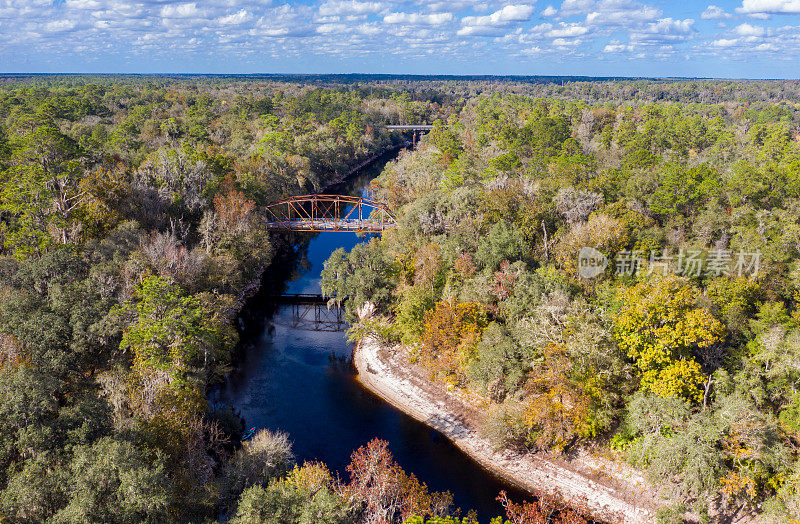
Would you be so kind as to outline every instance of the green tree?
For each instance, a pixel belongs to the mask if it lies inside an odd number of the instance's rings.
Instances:
[[[300,513],[304,502],[301,494],[280,484],[276,483],[266,487],[258,485],[248,488],[242,495],[239,501],[235,516],[230,522],[234,524],[282,524],[292,522],[299,522]]]
[[[511,150],[521,150],[528,156],[542,156],[546,157],[555,156],[561,151],[563,143],[571,137],[569,122],[563,115],[555,117],[546,117],[534,119],[519,130],[514,130],[509,133],[513,138]]]
[[[20,457],[33,457],[59,443],[54,440],[56,433],[55,423],[59,408],[56,395],[60,385],[58,381],[43,373],[23,367],[6,366],[0,369],[0,418],[3,422],[0,426],[0,460],[4,466],[3,471]]]
[[[440,120],[438,120],[434,123],[434,127],[429,136],[430,141],[437,147],[448,163],[459,156],[463,150],[463,145],[459,137],[457,132]]]
[[[133,301],[126,302],[121,312],[135,314],[135,321],[124,331],[120,347],[124,351],[131,350],[134,356],[133,370],[144,372],[148,369],[163,370],[176,377],[191,372],[198,368],[206,372],[215,364],[223,360],[226,356],[224,352],[226,339],[230,334],[218,317],[210,317],[199,299],[193,296],[186,296],[179,287],[163,277],[150,276],[144,279],[136,291]]]
[[[11,148],[9,144],[7,133],[4,127],[0,124],[0,173],[4,171],[8,167],[7,163],[9,159],[11,151]]]
[[[712,199],[721,192],[722,182],[717,171],[706,163],[695,167],[689,167],[671,163],[661,166],[658,173],[658,186],[652,196],[650,206],[653,212],[664,217],[670,217],[681,214],[688,215],[696,212],[700,205]]]
[[[0,514],[17,522],[32,523],[47,521],[67,504],[68,498],[65,487],[70,479],[70,471],[61,464],[55,453],[44,453],[25,461],[18,472],[10,479],[6,487],[0,494]]]
[[[512,262],[527,258],[526,245],[520,232],[516,226],[505,221],[505,219],[493,225],[488,234],[480,239],[476,256],[476,260],[484,267],[491,269],[495,269],[505,260]]]
[[[77,448],[70,467],[72,476],[67,484],[69,502],[54,518],[55,522],[72,523],[100,522],[117,523],[159,523],[173,520],[170,510],[174,496],[172,483],[169,479],[163,458],[123,440],[104,438],[92,445]]]
[[[152,276],[144,279],[136,290],[132,299],[116,310],[116,314],[133,319],[123,333],[119,349],[131,352],[133,357],[132,368],[125,378],[127,400],[135,415],[146,420],[159,417],[157,426],[166,425],[163,429],[172,431],[188,429],[186,425],[207,408],[201,391],[207,380],[226,363],[229,355],[227,350],[234,340],[232,328],[224,323],[217,313],[208,311],[197,296],[186,296],[180,288],[165,278]]]
[[[239,500],[235,517],[230,522],[237,524],[251,523],[270,524],[296,523],[301,524],[343,524],[353,522],[355,518],[351,505],[341,494],[334,490],[332,476],[324,465],[316,464],[306,464],[301,468],[296,467],[285,479],[275,479],[265,487],[258,485],[247,489]]]
[[[0,198],[0,208],[16,218],[7,237],[7,243],[20,257],[44,251],[52,240],[65,244],[74,237],[74,214],[81,204],[85,195],[79,186],[83,171],[79,158],[81,152],[75,142],[52,127],[40,127],[21,137],[11,158],[12,167],[4,173],[4,185]],[[55,238],[50,235],[50,228],[56,231]]]
[[[352,318],[357,308],[370,301],[379,309],[384,311],[391,302],[391,292],[395,281],[390,260],[378,240],[373,240],[368,243],[357,244],[349,253],[340,248],[333,252],[325,263],[322,271],[320,284],[323,294],[346,308],[347,314]]]

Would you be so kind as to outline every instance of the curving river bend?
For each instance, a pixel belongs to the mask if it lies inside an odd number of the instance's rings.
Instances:
[[[376,437],[388,441],[395,459],[408,472],[413,473],[433,491],[452,491],[456,507],[476,510],[482,524],[503,511],[495,498],[502,488],[518,499],[524,495],[484,470],[441,435],[389,405],[360,385],[352,369],[341,361],[350,357],[353,347],[342,332],[318,332],[292,328],[291,306],[278,306],[267,296],[281,290],[286,293],[320,293],[319,278],[324,262],[336,248],[349,249],[362,240],[350,233],[321,233],[311,239],[307,246],[283,263],[294,271],[291,276],[269,269],[261,293],[252,299],[243,315],[246,324],[241,359],[225,385],[211,394],[213,402],[234,407],[245,420],[246,427],[265,428],[289,433],[298,462],[319,459],[346,478],[345,467],[353,450]],[[369,166],[339,192],[359,195],[370,180],[378,175],[393,155]]]

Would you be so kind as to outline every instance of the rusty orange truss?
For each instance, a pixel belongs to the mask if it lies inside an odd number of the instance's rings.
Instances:
[[[397,221],[386,205],[366,198],[343,195],[324,195],[316,194],[296,196],[270,204],[266,209],[268,220],[267,225],[268,229],[277,231],[338,232],[377,232],[396,227]]]

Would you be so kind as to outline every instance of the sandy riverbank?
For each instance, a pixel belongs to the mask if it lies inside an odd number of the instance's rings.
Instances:
[[[360,381],[369,389],[397,408],[445,435],[463,451],[490,471],[525,490],[556,493],[577,506],[584,506],[597,518],[615,523],[634,524],[653,522],[657,505],[653,492],[639,472],[616,462],[581,452],[569,458],[551,457],[531,453],[519,454],[508,451],[495,451],[488,440],[480,436],[476,428],[481,418],[480,413],[452,393],[427,379],[425,371],[410,363],[403,348],[384,348],[373,339],[364,339],[356,347],[354,359]]]

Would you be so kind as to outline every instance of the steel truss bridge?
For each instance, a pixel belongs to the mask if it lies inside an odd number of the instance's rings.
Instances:
[[[326,298],[321,295],[305,294],[283,294],[273,298],[281,304],[291,305],[291,328],[309,331],[338,332],[346,329],[347,323],[344,319],[344,312],[342,307],[335,305],[329,306]]]
[[[396,219],[386,205],[366,198],[343,195],[323,195],[315,194],[296,196],[270,204],[266,209],[268,229],[276,231],[337,232],[374,233],[397,227]]]

